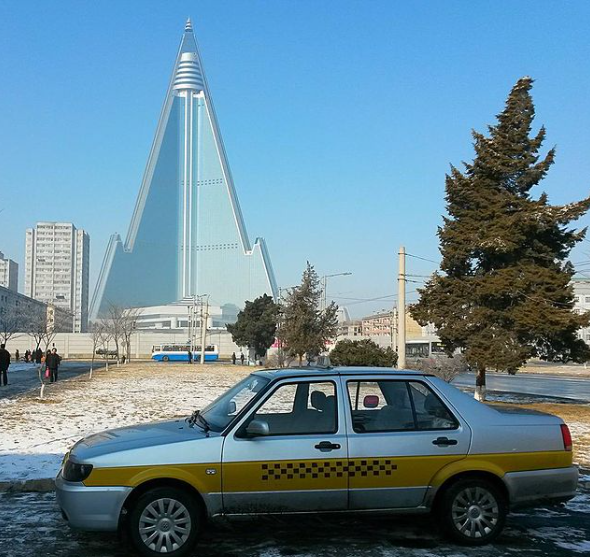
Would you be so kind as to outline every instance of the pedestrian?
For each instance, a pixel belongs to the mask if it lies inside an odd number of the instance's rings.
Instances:
[[[233,352],[232,355],[231,360],[232,358],[232,364],[235,365],[236,363],[237,358],[235,352]]]
[[[18,362],[20,361],[20,353],[18,349],[16,349],[15,354],[15,361]]]
[[[58,378],[58,370],[61,359],[57,352],[57,348],[53,348],[51,352],[48,351],[46,358],[45,364],[49,370],[50,378],[50,382],[57,382]]]
[[[8,386],[7,373],[8,369],[10,365],[11,360],[11,356],[9,352],[5,348],[5,344],[0,344],[0,386]]]
[[[40,347],[39,346],[35,352],[35,360],[37,364],[41,364],[42,363],[43,353]]]
[[[25,352],[24,358],[26,363],[30,362],[29,361],[29,351],[28,348]]]
[[[193,356],[191,349],[189,347],[188,352],[188,363],[191,364],[192,364]]]
[[[241,365],[244,365],[245,360],[245,356],[243,352],[242,353],[241,351],[240,356]]]

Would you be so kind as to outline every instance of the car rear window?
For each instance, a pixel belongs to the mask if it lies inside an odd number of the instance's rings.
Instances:
[[[456,429],[458,422],[436,394],[425,384],[417,381],[395,380],[385,380],[381,381],[349,381],[347,384],[354,432],[361,433],[397,431]]]

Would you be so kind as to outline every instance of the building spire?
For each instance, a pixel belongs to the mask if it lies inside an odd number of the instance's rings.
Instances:
[[[192,32],[193,30],[193,29],[190,17],[188,17],[185,27],[185,32]]]

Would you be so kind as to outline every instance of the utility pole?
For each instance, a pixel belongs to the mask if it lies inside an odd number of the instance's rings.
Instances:
[[[406,322],[405,291],[406,278],[405,273],[405,250],[404,246],[401,246],[399,252],[398,283],[398,325],[397,329],[398,345],[398,369],[404,369],[406,366]]]
[[[397,336],[397,308],[393,305],[390,323],[390,334],[391,346],[392,350],[397,351],[398,347]]]
[[[201,344],[200,363],[204,365],[205,359],[206,337],[207,327],[209,312],[209,297],[207,294],[205,305],[205,313],[202,309],[203,307],[201,304]]]

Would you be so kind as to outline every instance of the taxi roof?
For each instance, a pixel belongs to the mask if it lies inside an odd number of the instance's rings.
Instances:
[[[274,380],[286,377],[300,377],[336,375],[346,376],[353,375],[381,375],[398,376],[402,375],[419,376],[423,376],[428,375],[423,372],[414,370],[387,368],[389,367],[371,367],[349,366],[326,367],[310,366],[277,369],[261,370],[252,373]]]

